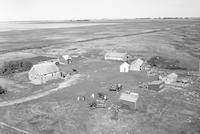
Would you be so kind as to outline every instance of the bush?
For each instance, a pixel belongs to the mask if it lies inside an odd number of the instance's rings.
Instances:
[[[0,94],[6,94],[7,92],[6,88],[5,90],[1,85],[0,88]]]
[[[13,61],[5,62],[1,69],[0,70],[0,75],[5,76],[5,75],[9,75],[14,73],[27,71],[30,70],[33,64],[31,62],[24,60],[19,60],[17,61]]]

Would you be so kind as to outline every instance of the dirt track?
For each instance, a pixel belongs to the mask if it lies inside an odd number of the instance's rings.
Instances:
[[[73,84],[75,84],[77,81],[81,76],[82,75],[78,74],[73,76],[68,80],[64,81],[65,82],[60,83],[58,87],[44,92],[40,93],[25,97],[19,99],[13,100],[8,101],[0,102],[0,107],[8,106],[22,103],[37,99],[48,95],[54,92],[70,86]]]

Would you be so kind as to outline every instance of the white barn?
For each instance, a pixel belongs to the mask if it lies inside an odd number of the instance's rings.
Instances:
[[[106,53],[104,59],[106,60],[110,60],[123,61],[127,61],[130,57],[127,53],[123,53],[113,52],[108,52],[110,53]]]
[[[33,66],[31,69],[28,74],[29,80],[31,80],[33,83],[38,84],[46,83],[47,81],[60,78],[61,76],[61,74],[58,67],[53,63],[51,62],[45,62],[41,63],[34,65]]]
[[[120,72],[129,72],[129,69],[130,65],[126,62],[124,62],[124,63],[120,65]]]
[[[139,59],[133,61],[130,66],[130,70],[133,71],[140,71],[142,66],[144,62],[143,60],[139,58]]]

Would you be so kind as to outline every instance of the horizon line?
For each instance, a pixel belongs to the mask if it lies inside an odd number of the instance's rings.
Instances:
[[[32,20],[15,20],[1,21],[0,19],[0,22],[28,22],[32,21],[30,22],[37,21],[89,21],[98,20],[96,21],[101,20],[128,20],[143,19],[200,19],[200,15],[199,17],[194,16],[196,17],[144,17],[128,18],[116,18],[114,19],[110,18],[94,19],[86,19],[88,18],[84,19],[57,19],[59,20],[53,19],[46,19],[42,20],[44,19],[39,19],[37,20],[38,19]]]

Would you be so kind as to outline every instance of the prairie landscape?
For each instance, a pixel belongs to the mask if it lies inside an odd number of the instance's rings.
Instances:
[[[28,60],[34,64],[49,58],[67,54],[72,56],[73,60],[71,64],[63,65],[59,65],[59,69],[67,73],[72,73],[72,78],[63,80],[64,79],[53,80],[41,85],[35,85],[30,82],[28,78],[28,71],[16,73],[9,76],[0,76],[0,85],[8,91],[6,95],[0,95],[0,132],[2,134],[147,134],[200,134],[200,78],[199,74],[200,46],[200,19],[149,19],[117,20],[65,21],[38,21],[16,22],[8,22],[0,23],[0,65],[2,66],[5,62],[17,60]],[[114,51],[128,53],[135,59],[139,57],[147,60],[154,56],[161,56],[170,59],[176,60],[178,65],[183,70],[163,69],[167,72],[174,72],[183,77],[190,72],[195,75],[188,76],[193,82],[187,87],[182,87],[176,88],[172,86],[167,86],[159,92],[150,91],[139,87],[140,83],[151,81],[157,79],[157,77],[148,77],[145,71],[124,73],[119,73],[119,67],[122,62],[104,60],[104,54],[110,51]],[[119,101],[119,93],[109,92],[109,86],[120,82],[123,86],[123,90],[129,90],[140,94],[141,102],[138,109],[133,112],[126,110],[119,110],[118,120],[111,120],[109,108],[113,104],[118,105]],[[96,94],[99,92],[103,92],[109,97],[106,108],[99,108],[91,110],[88,104],[92,101],[91,94]],[[85,96],[86,101],[77,101],[77,96]],[[79,73],[73,74],[72,69],[77,69]]]

